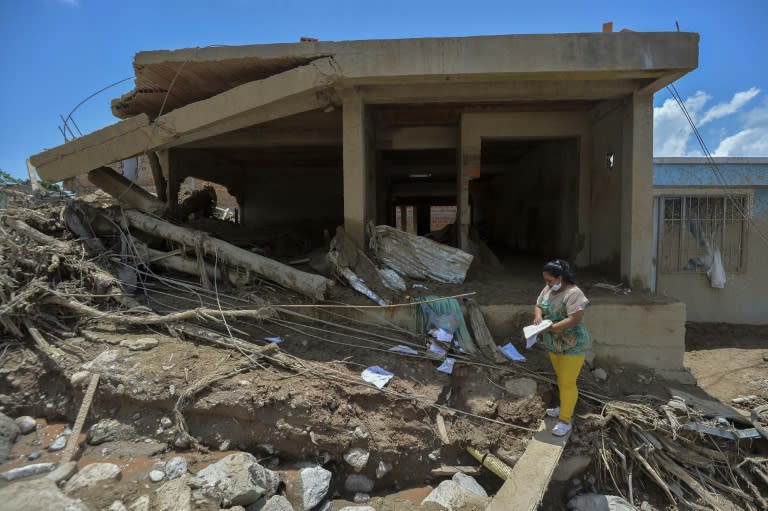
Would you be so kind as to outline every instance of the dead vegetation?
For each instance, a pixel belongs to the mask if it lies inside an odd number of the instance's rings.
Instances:
[[[180,343],[203,345],[226,353],[226,363],[218,363],[191,379],[185,370],[181,391],[171,394],[174,427],[167,443],[175,448],[207,450],[211,445],[188,425],[187,414],[200,396],[245,374],[279,382],[312,379],[333,390],[333,399],[370,414],[369,423],[381,422],[380,436],[406,431],[413,436],[391,445],[370,446],[371,455],[381,454],[380,467],[398,456],[444,471],[443,461],[467,466],[476,462],[467,453],[513,465],[515,460],[504,454],[520,449],[535,428],[545,404],[538,395],[515,400],[503,390],[506,379],[524,377],[537,381],[541,389],[552,388],[549,373],[503,363],[475,302],[465,303],[473,338],[464,353],[456,349],[449,354],[457,362],[458,372],[423,383],[425,369],[434,372],[435,360],[424,351],[425,331],[404,328],[375,317],[367,306],[333,303],[333,286],[347,284],[381,306],[416,306],[400,299],[408,282],[384,272],[369,255],[353,246],[341,230],[331,245],[324,275],[302,271],[190,228],[179,222],[121,208],[108,200],[78,201],[55,195],[19,196],[0,212],[0,327],[5,352],[27,344],[44,353],[53,368],[69,376],[78,365],[62,348],[71,339],[82,339],[102,345],[92,354],[110,348],[105,340],[92,332],[103,326],[135,333],[160,331]],[[617,401],[593,391],[582,394],[599,415],[580,428],[601,469],[601,487],[637,504],[638,488],[658,487],[668,507],[686,509],[767,509],[768,461],[755,452],[762,439],[726,440],[686,428],[687,423],[709,423],[693,406],[672,409],[663,401],[643,399]],[[350,422],[308,418],[309,427],[300,434],[313,453],[340,460],[351,443],[334,439]],[[401,349],[400,362],[390,365],[411,376],[379,389],[359,380],[359,371],[397,348]],[[290,437],[266,439],[283,447],[296,462],[306,450]],[[459,257],[445,278],[460,281],[470,262]],[[398,476],[401,484],[421,478],[429,471],[410,468]],[[282,435],[299,427],[284,415],[277,423]],[[263,340],[291,336],[302,341],[287,347]],[[327,403],[329,417],[339,416],[342,403]],[[446,299],[421,297],[421,308],[438,303]],[[408,256],[399,248],[396,265],[408,265]],[[384,417],[402,405],[402,417]],[[389,403],[379,409],[368,404],[380,401]],[[275,405],[270,414],[279,413],[282,405]],[[373,254],[385,244],[382,236]]]

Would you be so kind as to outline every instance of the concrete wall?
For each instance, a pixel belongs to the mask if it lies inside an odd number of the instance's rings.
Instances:
[[[764,290],[768,288],[768,186],[768,158],[743,159],[728,158],[718,159],[718,165],[730,193],[750,195],[751,217],[745,238],[746,263],[742,272],[728,272],[724,289],[712,288],[706,275],[699,273],[657,273],[657,293],[680,300],[687,305],[687,319],[691,321],[751,324],[768,324],[768,300]],[[702,158],[656,158],[654,166],[654,195],[658,197],[689,195],[714,195],[721,196],[725,193],[717,176]]]

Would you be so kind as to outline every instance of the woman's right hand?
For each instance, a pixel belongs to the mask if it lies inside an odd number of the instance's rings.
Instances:
[[[534,317],[533,324],[536,325],[540,324],[543,320],[543,318],[539,315],[537,315]]]

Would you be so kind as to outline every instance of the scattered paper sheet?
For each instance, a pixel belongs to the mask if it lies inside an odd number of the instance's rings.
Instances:
[[[437,369],[437,371],[442,372],[448,374],[452,374],[453,369],[454,367],[455,359],[448,357],[444,360],[444,361]]]
[[[393,378],[394,374],[378,366],[371,366],[364,370],[361,374],[362,379],[367,382],[372,384],[378,388],[381,389]]]
[[[507,344],[499,348],[502,353],[506,357],[511,360],[515,361],[519,361],[521,362],[526,361],[526,358],[518,352],[516,348],[510,343]]]
[[[523,335],[526,340],[526,348],[530,349],[536,342],[538,334],[542,332],[553,325],[551,320],[546,319],[537,325],[529,325],[523,328]]]
[[[405,354],[412,355],[418,355],[418,352],[414,349],[410,347],[403,345],[397,345],[397,346],[390,348],[388,351],[392,352]]]
[[[435,342],[434,341],[430,343],[429,351],[438,355],[441,357],[445,356],[447,353],[446,349],[445,349],[441,346]]]
[[[439,341],[449,343],[453,340],[453,334],[450,333],[441,328],[436,328],[438,329],[433,329],[429,331],[430,335]]]
[[[268,342],[275,344],[279,344],[283,342],[282,338],[278,336],[274,336],[272,337],[267,337],[264,339]]]

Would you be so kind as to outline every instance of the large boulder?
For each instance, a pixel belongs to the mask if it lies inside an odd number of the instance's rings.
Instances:
[[[422,501],[422,505],[432,502],[437,504],[449,511],[456,511],[473,508],[478,509],[485,509],[490,502],[490,498],[481,496],[473,492],[466,489],[454,481],[450,480],[446,480],[441,483]]]
[[[107,481],[117,480],[122,476],[121,469],[116,464],[110,463],[93,463],[84,467],[67,482],[64,487],[64,491],[68,493],[85,488],[89,488],[100,485]]]
[[[255,457],[249,453],[240,452],[228,456],[213,464],[197,472],[196,476],[204,481],[203,490],[208,494],[212,496],[223,506],[229,507],[235,505],[246,506],[257,501],[261,497],[270,497],[276,493],[280,482],[279,474],[261,466]]]
[[[40,478],[20,483],[10,484],[0,490],[0,508],[11,510],[25,510],[29,509],[79,511],[90,511],[79,499],[73,499],[64,494],[53,481],[44,478]]]

